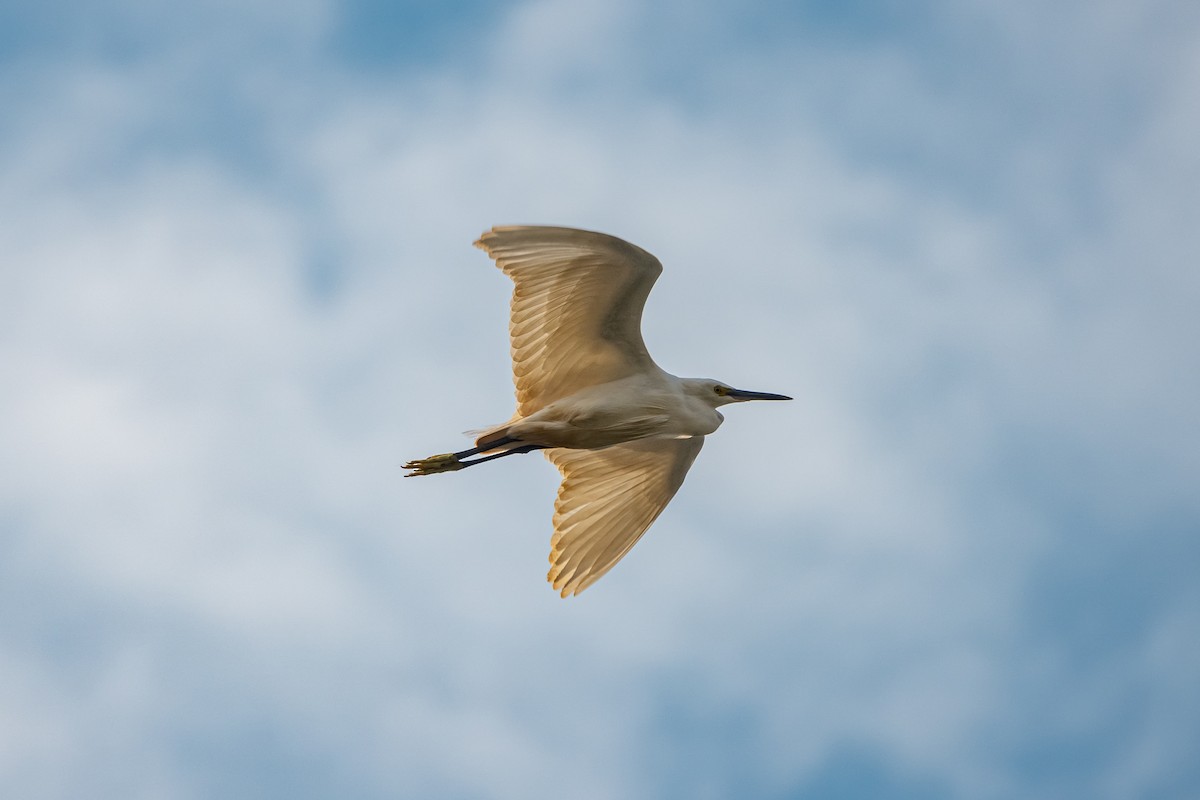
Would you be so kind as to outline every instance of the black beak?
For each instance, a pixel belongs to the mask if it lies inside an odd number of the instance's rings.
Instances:
[[[727,394],[728,397],[741,401],[756,400],[791,400],[794,398],[780,394],[750,391],[734,389],[730,389]]]

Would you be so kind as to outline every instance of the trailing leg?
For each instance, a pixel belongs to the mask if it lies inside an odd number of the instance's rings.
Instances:
[[[404,476],[409,477],[455,471],[510,455],[530,452],[545,448],[541,445],[525,445],[468,461],[461,459],[483,452],[485,448],[478,447],[458,452],[432,456],[428,458],[410,461],[403,465],[405,469],[413,470]],[[486,449],[490,450],[516,441],[507,438],[490,443]]]

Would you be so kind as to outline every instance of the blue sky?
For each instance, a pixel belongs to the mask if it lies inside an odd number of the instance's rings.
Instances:
[[[0,795],[25,798],[384,797],[463,798],[1191,798],[1200,794],[1200,414],[1200,8],[1185,2],[737,3],[546,0],[525,3],[63,2],[0,6],[0,702]],[[507,419],[512,401],[505,330],[508,281],[469,243],[491,224],[557,223],[613,232],[654,251],[666,268],[648,304],[645,339],[667,370],[795,396],[793,404],[732,408],[668,510],[626,560],[580,598],[562,602],[544,582],[556,472],[535,455],[445,477],[403,482],[401,462],[464,443],[458,432]]]

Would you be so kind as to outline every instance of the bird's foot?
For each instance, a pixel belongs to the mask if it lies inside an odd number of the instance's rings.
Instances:
[[[413,460],[404,464],[402,468],[412,470],[404,476],[406,477],[420,476],[459,470],[466,466],[455,453],[447,453],[429,457],[424,459]]]

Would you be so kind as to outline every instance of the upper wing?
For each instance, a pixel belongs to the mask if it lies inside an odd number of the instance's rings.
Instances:
[[[564,478],[556,498],[548,580],[563,597],[581,592],[601,577],[629,551],[662,511],[679,488],[703,444],[703,436],[681,439],[643,439],[598,450],[552,449],[545,451],[547,457],[559,470]]]
[[[570,228],[513,226],[492,228],[476,242],[514,282],[510,322],[510,332],[518,415],[525,416],[581,389],[657,368],[645,347],[639,326],[646,297],[662,269],[658,260],[646,251],[613,236]]]

